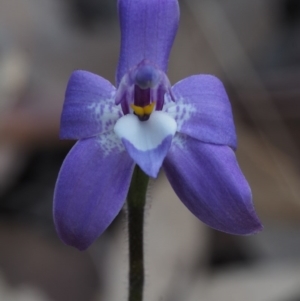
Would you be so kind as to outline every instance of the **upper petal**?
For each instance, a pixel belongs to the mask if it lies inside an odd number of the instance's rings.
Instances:
[[[173,86],[172,91],[175,97],[175,102],[168,102],[165,107],[164,110],[173,116],[177,123],[177,131],[188,135],[201,141],[215,144],[228,145],[234,149],[236,148],[236,136],[231,107],[227,94],[221,81],[215,77],[210,75],[196,75],[184,79]]]
[[[112,129],[117,119],[121,116],[120,109],[114,103],[115,87],[110,82],[95,74],[85,71],[79,70],[72,73],[67,86],[61,119],[60,134],[61,139],[78,139],[90,137]]]
[[[243,235],[255,233],[261,230],[262,227],[256,215],[253,205],[251,192],[250,188],[239,167],[235,157],[234,151],[229,146],[206,144],[186,136],[176,136],[163,165],[167,176],[176,194],[192,213],[205,223],[211,227],[224,232]]]
[[[152,113],[147,121],[140,121],[137,116],[130,114],[126,115],[119,119],[115,126],[115,132],[122,141],[127,151],[131,157],[140,167],[145,173],[151,177],[156,177],[164,159],[171,145],[173,137],[176,131],[176,123],[172,117],[165,113],[160,111],[156,111]]]
[[[119,61],[116,77],[117,87],[125,73],[132,68],[145,59],[149,60],[166,73],[170,51],[177,31],[179,20],[179,8],[177,0],[119,0],[118,5],[121,33],[121,45]]]
[[[126,198],[133,170],[134,163],[120,143],[121,143],[112,131],[110,134],[103,134],[107,137],[98,137],[81,140],[77,142],[68,155],[65,160],[60,171],[56,185],[54,200],[54,220],[57,231],[60,237],[66,244],[74,246],[80,250],[86,249],[110,224],[121,209]]]

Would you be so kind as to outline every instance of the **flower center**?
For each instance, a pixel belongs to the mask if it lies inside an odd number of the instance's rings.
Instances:
[[[133,109],[135,115],[137,115],[141,121],[143,121],[148,120],[155,106],[155,102],[153,102],[148,105],[144,106],[146,107],[137,106],[133,104],[131,104],[131,108]]]
[[[133,98],[133,103],[130,104],[131,110],[132,108],[134,114],[141,120],[139,121],[144,121],[148,120],[152,112],[155,108],[155,101],[154,103],[151,87],[155,86],[154,85],[154,78],[155,74],[151,74],[156,70],[149,70],[149,68],[142,68],[138,70],[138,71],[135,77],[134,91]]]
[[[137,116],[140,121],[146,121],[150,118],[151,114],[154,110],[158,111],[162,110],[164,103],[164,98],[166,93],[170,94],[171,98],[172,98],[170,83],[165,73],[150,62],[146,60],[144,60],[135,67],[130,70],[122,79],[118,88],[115,103],[121,105],[124,115],[133,114]]]

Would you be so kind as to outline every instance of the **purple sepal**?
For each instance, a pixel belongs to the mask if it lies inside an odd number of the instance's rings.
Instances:
[[[60,238],[67,244],[82,250],[86,249],[111,223],[119,212],[124,204],[129,187],[134,165],[135,164],[124,149],[113,148],[109,150],[106,148],[102,150],[100,143],[97,137],[78,141],[69,153],[64,162],[60,171],[56,185],[54,200],[54,220],[56,228]]]
[[[252,200],[251,190],[239,167],[233,150],[227,146],[206,144],[186,136],[177,136],[178,141],[173,144],[163,164],[166,174],[174,190],[180,199],[193,214],[206,224],[213,228],[227,233],[243,235],[253,234],[263,229],[255,212]]]
[[[150,61],[166,73],[170,51],[177,31],[179,20],[179,8],[177,0],[119,0],[118,5],[121,33],[121,45],[119,61],[116,77],[116,82],[118,86],[123,76],[132,68],[139,64],[142,60],[146,59]]]
[[[85,71],[79,70],[72,73],[67,86],[61,119],[60,134],[60,139],[79,139],[91,137],[99,134],[104,131],[111,130],[113,127],[115,122],[120,116],[120,110],[114,104],[114,100],[115,88],[110,82],[95,74]]]
[[[121,139],[127,151],[131,157],[136,163],[147,175],[151,177],[156,178],[161,167],[164,159],[171,145],[173,136],[169,135],[163,140],[161,144],[156,147],[155,149],[143,151],[136,149],[132,143],[125,139]]]
[[[236,150],[236,136],[231,107],[227,94],[221,81],[215,77],[210,75],[196,75],[184,79],[173,86],[172,89],[176,99],[175,107],[171,102],[169,109],[168,107],[164,110],[173,116],[177,123],[177,131],[190,136],[201,141],[214,144],[228,145]]]

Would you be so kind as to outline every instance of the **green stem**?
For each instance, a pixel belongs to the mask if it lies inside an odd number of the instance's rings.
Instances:
[[[133,175],[127,198],[128,210],[128,221],[129,243],[129,301],[143,301],[144,272],[143,247],[144,212],[144,208],[146,201],[146,195],[149,177],[136,165]]]

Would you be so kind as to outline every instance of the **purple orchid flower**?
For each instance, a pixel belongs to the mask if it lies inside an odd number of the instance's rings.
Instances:
[[[255,213],[250,188],[239,167],[234,152],[236,145],[236,137],[231,108],[227,95],[221,82],[212,75],[197,75],[186,78],[171,87],[166,73],[169,55],[177,29],[179,20],[179,9],[177,0],[118,0],[118,6],[122,37],[120,57],[116,77],[116,88],[106,80],[99,76],[86,71],[76,71],[72,74],[67,87],[61,122],[60,138],[79,140],[72,149],[63,163],[56,185],[54,203],[54,217],[56,228],[60,237],[65,243],[76,247],[81,250],[86,249],[110,224],[122,208],[126,198],[135,164],[151,177],[156,177],[162,166],[173,188],[180,199],[192,213],[209,226],[228,233],[245,235],[259,232],[262,227]]]

